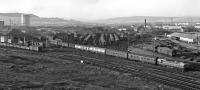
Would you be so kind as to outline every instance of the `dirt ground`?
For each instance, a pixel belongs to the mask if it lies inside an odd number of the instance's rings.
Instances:
[[[58,59],[47,57],[36,56],[32,55],[28,55],[17,53],[10,53],[6,54],[1,52],[0,55],[0,90],[20,90],[18,89],[29,90],[180,90],[175,88],[156,83],[145,79],[138,78],[126,73],[122,73],[94,66],[84,65],[86,64],[77,63],[66,60]]]

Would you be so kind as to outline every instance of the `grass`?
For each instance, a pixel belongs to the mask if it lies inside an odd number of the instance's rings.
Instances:
[[[107,69],[94,66],[90,66],[78,63],[73,63],[69,61],[47,57],[43,57],[35,55],[27,55],[18,53],[18,54],[14,53],[10,53],[8,54],[1,54],[0,65],[0,71],[1,69],[0,78],[0,87],[2,87],[2,89],[20,89],[24,88],[25,90],[27,89],[38,90],[42,89],[47,90],[57,90],[55,89],[64,90],[159,90],[158,87],[160,84],[136,77],[131,76],[130,74],[117,72]],[[170,87],[166,86],[162,86],[167,90],[178,90],[175,88]]]

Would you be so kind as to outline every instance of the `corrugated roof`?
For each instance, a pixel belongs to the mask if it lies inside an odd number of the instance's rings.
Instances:
[[[178,32],[170,34],[170,36],[181,37],[192,39],[194,39],[200,36],[200,33],[198,32],[194,32],[180,33],[176,33]]]

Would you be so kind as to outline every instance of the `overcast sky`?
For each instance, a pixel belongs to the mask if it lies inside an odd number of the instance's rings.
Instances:
[[[135,16],[200,16],[200,0],[0,0],[0,12],[11,12],[28,13],[32,13],[42,17],[60,17],[69,19],[88,20],[94,20],[110,18],[114,17]]]

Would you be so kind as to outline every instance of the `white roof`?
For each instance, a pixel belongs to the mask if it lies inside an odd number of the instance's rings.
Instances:
[[[169,36],[181,37],[185,38],[194,39],[200,36],[200,33],[198,32],[193,32],[183,33],[179,33],[175,32],[177,33],[173,33],[167,36]]]

